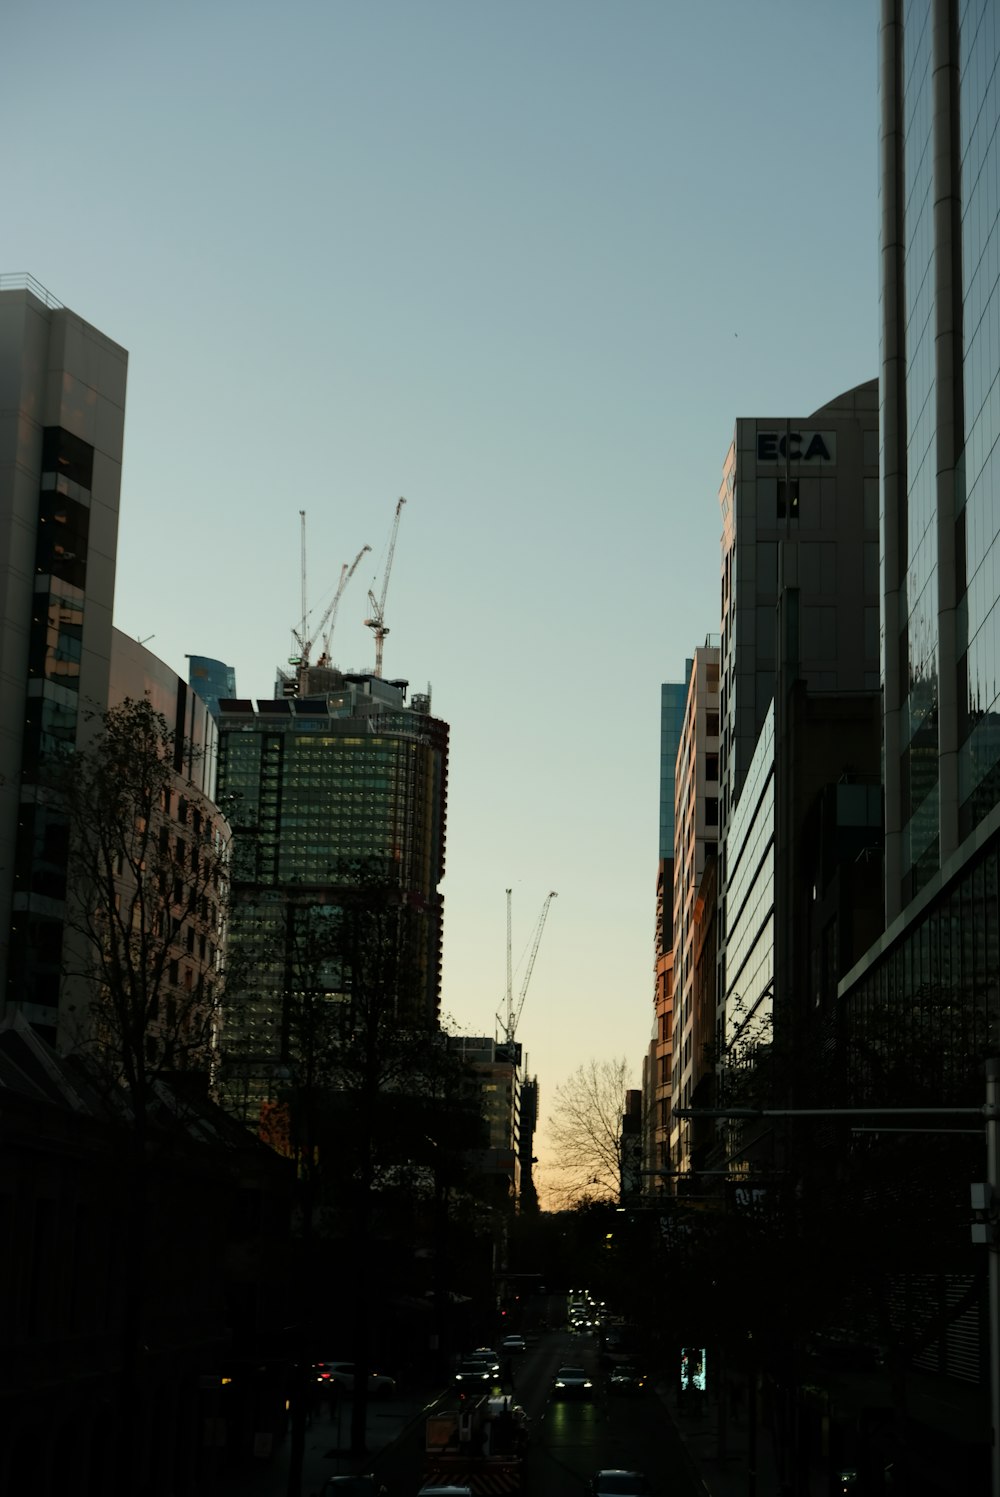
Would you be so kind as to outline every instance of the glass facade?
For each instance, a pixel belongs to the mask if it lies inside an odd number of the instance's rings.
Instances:
[[[905,88],[904,121],[905,245],[905,331],[908,365],[906,415],[907,533],[904,636],[906,696],[901,753],[902,816],[904,824],[904,865],[914,868],[917,885],[938,865],[938,674],[937,477],[934,282],[932,250],[934,226],[933,129],[931,109],[932,27],[928,5],[907,4],[903,36]]]
[[[958,540],[964,540],[966,594],[959,648],[959,703],[968,706],[960,735],[959,787],[961,832],[966,835],[1000,799],[1000,510],[996,498],[1000,485],[1000,275],[1000,142],[996,133],[1000,117],[1000,23],[995,5],[983,0],[970,0],[962,6],[959,51],[962,84],[960,117],[963,338],[964,446],[958,485]]]
[[[993,844],[968,864],[919,923],[913,925],[851,988],[845,1021],[847,1032],[857,1038],[851,1049],[851,1104],[860,1105],[874,1098],[885,1100],[885,1070],[892,1057],[905,1056],[905,1103],[924,1098],[936,1105],[977,1105],[983,1101],[983,1062],[1000,1051],[1000,850]]]
[[[214,717],[218,718],[220,701],[236,698],[237,692],[235,668],[221,661],[192,654],[189,658],[189,685],[208,706]]]
[[[677,754],[683,729],[687,693],[693,662],[689,659],[686,663],[684,683],[666,683],[661,685],[660,758],[659,859],[671,859],[674,855],[674,797]]]
[[[720,963],[720,987],[724,996],[725,1032],[720,1038],[735,1063],[745,1046],[766,1043],[770,1029],[774,978],[775,834],[775,723],[773,702],[767,712],[743,791],[728,832],[728,879],[723,902],[725,945],[724,963]]]
[[[76,749],[81,718],[79,686],[84,630],[88,542],[94,448],[58,426],[43,430],[33,606],[29,635],[27,695],[23,711],[22,782],[27,786],[44,785],[47,761]],[[56,1015],[61,984],[68,842],[66,819],[56,808],[32,801],[21,807],[15,851],[8,990],[18,1003]],[[55,1039],[55,1029],[45,1025],[48,1038]]]
[[[248,1066],[242,1102],[230,1087],[231,1099],[251,1113],[268,1092],[270,1070],[284,1058],[283,996],[305,923],[339,919],[338,891],[372,876],[402,890],[420,976],[422,1012],[437,1016],[443,899],[438,889],[444,870],[448,726],[422,711],[404,707],[399,690],[387,701],[385,683],[377,683],[378,700],[361,685],[341,685],[336,694],[320,699],[284,699],[258,703],[229,701],[220,714],[218,797],[233,826],[233,906],[230,919],[230,945],[250,973],[237,1024],[227,1028],[224,1047],[230,1060]],[[331,967],[317,977],[332,999],[344,995],[342,974]]]

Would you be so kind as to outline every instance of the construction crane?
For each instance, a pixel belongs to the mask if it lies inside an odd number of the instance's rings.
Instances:
[[[364,555],[370,551],[371,547],[365,544],[351,564],[343,563],[339,583],[333,599],[323,616],[315,632],[322,637],[322,652],[317,663],[321,666],[330,665],[332,641],[340,598]]]
[[[301,621],[298,629],[292,631],[299,655],[288,662],[302,669],[309,668],[313,641],[327,629],[320,664],[327,664],[338,605],[345,588],[365,553],[372,549],[366,544],[360,551],[352,564],[343,563],[338,587],[315,630],[309,629],[309,611],[307,603],[307,575],[306,512],[300,509],[301,595]]]
[[[512,978],[511,907],[512,890],[507,889],[507,966],[506,1021],[501,1021],[499,1014],[496,1020],[503,1026],[505,1042],[509,1045],[513,1043],[530,982],[542,935],[551,902],[557,895],[557,891],[550,891],[544,901],[533,934],[530,951],[515,1011],[514,1004]]]
[[[300,510],[300,579],[301,601],[301,618],[299,630],[293,628],[292,632],[300,654],[296,660],[289,660],[289,664],[308,666],[309,643],[307,639],[308,615],[307,598],[306,551],[306,510]]]
[[[372,629],[376,644],[376,655],[373,675],[380,678],[382,673],[383,647],[384,640],[389,631],[384,622],[384,613],[389,581],[400,517],[405,498],[400,497],[397,504],[388,550],[380,598],[377,600],[371,588],[368,594],[371,616],[364,620],[365,626]]]

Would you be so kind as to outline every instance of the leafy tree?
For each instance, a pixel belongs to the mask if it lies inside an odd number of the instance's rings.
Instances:
[[[630,1068],[627,1060],[622,1057],[617,1059],[593,1060],[578,1067],[568,1080],[555,1089],[554,1100],[548,1123],[548,1137],[557,1156],[555,1195],[568,1205],[585,1199],[620,1198],[622,1177],[622,1126]]]

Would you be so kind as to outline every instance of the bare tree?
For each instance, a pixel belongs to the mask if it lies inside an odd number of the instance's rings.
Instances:
[[[142,1380],[148,1317],[149,1201],[159,1162],[156,1111],[167,1099],[161,1085],[181,1072],[196,1071],[211,1079],[222,1000],[221,947],[227,886],[228,836],[223,818],[199,789],[194,746],[180,739],[150,702],[127,699],[102,715],[99,731],[85,750],[48,764],[44,792],[65,817],[69,851],[63,962],[67,1015],[61,1026],[60,1042],[78,1055],[121,1124],[125,1211],[121,1260],[122,1323],[114,1493],[122,1495],[135,1491],[143,1403],[149,1394]]]
[[[63,765],[56,782],[69,822],[69,895],[64,954],[65,978],[74,1001],[67,1039],[89,1056],[108,1083],[125,1088],[136,1127],[141,1131],[154,1083],[168,1073],[194,1069],[209,1072],[214,1064],[222,1001],[221,946],[227,885],[227,838],[220,814],[189,779],[194,748],[177,743],[177,736],[148,700],[127,700],[103,714],[101,730],[90,746]]]
[[[557,1157],[555,1193],[568,1205],[586,1199],[620,1198],[622,1178],[622,1126],[630,1067],[625,1057],[583,1063],[566,1082],[556,1088],[548,1125],[548,1136]]]

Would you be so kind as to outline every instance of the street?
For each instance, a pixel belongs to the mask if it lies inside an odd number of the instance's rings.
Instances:
[[[513,1359],[516,1401],[525,1409],[530,1421],[530,1440],[526,1462],[525,1497],[578,1497],[588,1490],[591,1477],[601,1468],[618,1467],[645,1471],[655,1497],[696,1497],[700,1490],[691,1475],[680,1441],[657,1393],[651,1387],[639,1396],[609,1395],[599,1368],[597,1343],[593,1336],[576,1335],[564,1330],[546,1330],[529,1339],[528,1350]],[[379,1472],[392,1497],[415,1497],[423,1477],[423,1447],[417,1432],[379,1461]],[[552,1398],[552,1383],[557,1367],[566,1364],[584,1365],[594,1382],[593,1400],[561,1400]]]

